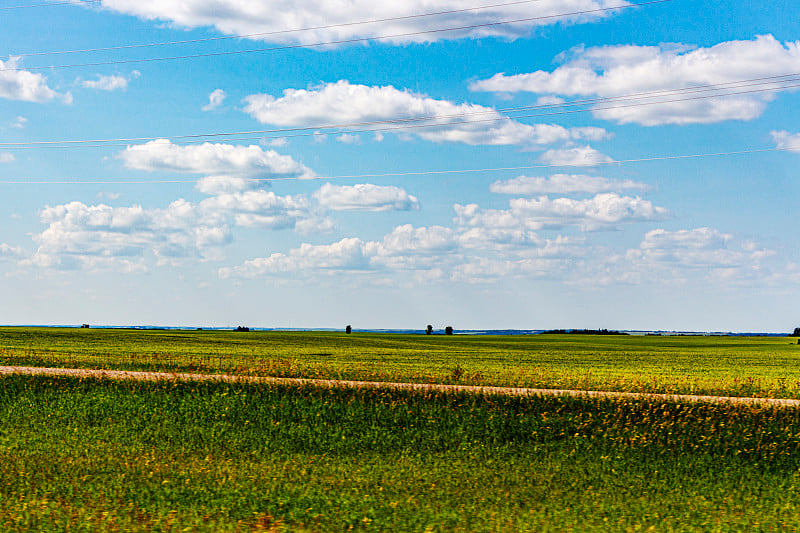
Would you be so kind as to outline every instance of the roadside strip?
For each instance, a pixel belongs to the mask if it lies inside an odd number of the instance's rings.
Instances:
[[[211,381],[235,383],[258,383],[336,388],[377,388],[443,392],[463,392],[477,394],[511,396],[559,396],[651,400],[677,402],[729,403],[759,406],[790,407],[800,407],[800,399],[785,399],[642,393],[548,389],[459,385],[361,381],[249,376],[240,376],[205,374],[82,369],[8,366],[0,366],[0,375],[32,375],[65,376],[84,378],[102,378],[118,380],[151,381]]]

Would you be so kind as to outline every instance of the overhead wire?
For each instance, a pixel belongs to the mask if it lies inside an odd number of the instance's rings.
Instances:
[[[566,102],[499,109],[489,109],[467,113],[421,117],[409,117],[359,123],[310,126],[241,132],[198,134],[171,136],[172,139],[205,139],[185,142],[207,142],[208,138],[299,131],[334,129],[338,131],[305,133],[299,135],[322,135],[387,131],[399,129],[448,126],[580,112],[599,111],[763,92],[772,92],[800,86],[798,84],[650,102],[640,102],[626,105],[561,111],[552,113],[507,116],[473,121],[403,125],[390,128],[377,128],[361,130],[341,130],[363,126],[428,121],[493,113],[506,113],[537,109],[554,109],[626,101],[659,98],[689,93],[719,91],[752,86],[782,84],[799,81],[800,72],[737,81]],[[669,2],[673,0],[652,0],[646,2],[543,16],[386,35],[244,50],[75,64],[17,68],[2,68],[0,71],[37,70],[174,60],[325,46],[473,29],[602,12]],[[697,154],[688,154],[574,164],[546,164],[506,167],[331,176],[251,178],[255,181],[275,181],[321,179],[331,180],[434,175],[525,170],[551,168],[579,167],[752,154],[769,152],[800,151],[800,145],[774,148]],[[265,36],[418,18],[528,3],[540,0],[520,0],[498,4],[405,16],[261,33],[155,43],[146,43],[100,48],[19,54],[14,57],[20,57],[82,53],[162,46]],[[132,142],[151,141],[162,137],[53,141],[39,141],[24,143],[0,143],[3,149],[37,146],[102,143],[98,146],[113,146],[108,142]],[[86,181],[68,180],[13,181],[0,179],[1,184],[129,184],[194,183],[196,179],[183,180]],[[68,1],[0,7],[5,10],[61,5],[97,3],[101,0],[71,0]],[[298,135],[270,137],[274,140]]]
[[[221,132],[165,136],[75,140],[33,141],[0,144],[2,149],[85,147],[104,147],[127,146],[118,143],[128,143],[150,141],[165,138],[178,141],[174,144],[192,144],[222,137],[227,141],[254,140],[270,140],[310,136],[368,133],[411,129],[434,128],[516,120],[523,118],[536,118],[584,112],[606,111],[730,96],[785,90],[800,87],[800,74],[788,74],[715,84],[581,100],[556,104],[542,104],[441,115],[436,115],[323,125],[315,125],[232,132]],[[472,120],[442,121],[447,119],[508,112],[518,113],[500,117]],[[665,97],[716,91],[717,94],[698,95],[664,100]],[[733,91],[732,89],[752,87],[761,85],[771,85],[766,88]],[[526,114],[518,114],[522,111],[539,109],[550,112]],[[588,109],[569,109],[553,111],[557,109],[592,105]],[[620,105],[598,106],[607,103],[634,102]],[[637,100],[661,98],[655,101],[639,101]],[[387,125],[392,127],[364,127]],[[242,137],[246,136],[259,135],[259,137]]]
[[[419,14],[382,18],[351,22],[323,25],[292,29],[278,30],[257,33],[233,35],[181,40],[167,41],[151,43],[143,43],[83,49],[56,51],[50,51],[13,54],[14,57],[26,57],[52,55],[59,55],[79,53],[89,53],[120,50],[190,44],[239,39],[249,39],[284,34],[305,32],[336,28],[413,19],[475,11],[539,2],[544,0],[518,0],[509,2],[458,9],[439,11]],[[96,3],[101,0],[91,0]]]
[[[168,56],[104,61],[56,65],[24,67],[6,67],[0,68],[0,72],[9,71],[31,71],[130,64],[227,56],[263,52],[269,52],[294,49],[314,48],[360,42],[367,42],[459,31],[515,24],[537,20],[560,18],[639,7],[670,2],[675,0],[650,0],[645,2],[624,4],[616,6],[542,16],[528,17],[510,20],[473,24],[446,28],[442,28],[368,37],[358,37],[311,43],[302,43],[260,48]]]
[[[23,9],[44,7],[59,6],[69,5],[90,4],[98,3],[102,0],[62,0],[64,1],[52,2],[47,2],[35,4],[8,6],[0,7],[0,11],[11,10],[19,10]]]
[[[263,178],[245,178],[249,181],[264,182],[357,179],[460,174],[513,171],[558,168],[582,168],[662,161],[667,161],[747,155],[775,152],[800,152],[800,144],[770,148],[688,154],[683,154],[580,163],[542,164],[487,168],[434,170],[381,173],[368,173],[353,175],[273,177]],[[103,185],[116,184],[120,185],[159,184],[188,184],[198,182],[200,178],[193,179],[147,180],[70,180],[66,179],[44,180],[0,180],[0,184],[7,185],[27,184],[32,185]]]

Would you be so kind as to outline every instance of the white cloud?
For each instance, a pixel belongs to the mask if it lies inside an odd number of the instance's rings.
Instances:
[[[348,134],[342,134],[336,137],[336,139],[339,142],[345,144],[360,144],[360,138],[358,135]]]
[[[589,146],[580,146],[578,147],[546,150],[539,158],[542,163],[555,166],[593,166],[606,163],[613,162],[613,159]]]
[[[476,205],[455,205],[455,228],[439,226],[415,227],[410,224],[397,226],[380,240],[366,241],[351,237],[326,245],[305,244],[286,253],[276,253],[247,261],[239,266],[220,269],[221,277],[297,276],[309,279],[343,271],[371,273],[373,281],[388,280],[387,275],[402,275],[394,280],[400,283],[414,283],[448,279],[452,281],[480,283],[507,277],[539,277],[564,278],[578,262],[585,260],[588,250],[584,237],[557,237],[544,239],[535,231],[576,225],[584,230],[613,229],[623,224],[664,219],[669,213],[664,209],[644,200],[612,194],[599,194],[583,201],[564,198],[513,199],[508,210],[482,210]]]
[[[111,92],[117,90],[126,90],[128,85],[128,78],[118,75],[112,75],[106,76],[102,75],[98,75],[96,80],[84,80],[79,83],[84,88],[86,88]]]
[[[62,95],[48,87],[45,76],[20,69],[20,59],[12,57],[4,62],[0,60],[0,98],[40,103],[50,101],[60,96],[66,103],[70,103],[71,98],[68,94]]]
[[[408,194],[404,189],[393,186],[379,186],[371,184],[359,184],[351,186],[338,186],[327,183],[313,194],[313,198],[324,208],[336,211],[354,210],[369,211],[381,211],[396,210],[405,211],[419,209],[419,203],[416,197]]]
[[[308,279],[342,273],[372,274],[375,282],[392,273],[406,274],[405,282],[420,283],[447,279],[464,282],[481,283],[509,276],[539,276],[559,274],[574,253],[565,249],[573,243],[561,238],[547,242],[532,250],[528,257],[516,257],[508,259],[466,255],[458,231],[439,226],[416,228],[409,224],[396,227],[380,241],[363,241],[357,238],[348,238],[326,245],[313,245],[306,243],[286,253],[274,253],[269,256],[245,261],[241,266],[221,268],[218,274],[223,278],[248,278],[282,276],[290,276]]]
[[[283,147],[287,145],[288,145],[288,140],[285,138],[277,138],[273,139],[265,140],[266,141],[261,143],[273,147]]]
[[[563,174],[557,174],[547,177],[535,177],[521,176],[509,180],[493,182],[490,186],[490,191],[494,193],[516,195],[564,194],[579,193],[588,193],[593,194],[626,190],[637,190],[644,191],[650,189],[646,184],[629,180],[613,180],[601,177],[596,177],[585,175]]]
[[[434,117],[417,123],[427,126],[422,128],[397,130],[433,142],[457,142],[472,145],[540,145],[584,139],[596,140],[608,137],[607,131],[599,128],[577,128],[569,129],[553,124],[524,124],[505,117],[493,109],[473,104],[456,104],[446,100],[438,100],[388,86],[381,87],[350,84],[346,79],[310,89],[287,89],[279,99],[267,94],[254,94],[245,98],[245,111],[262,123],[293,127],[327,124],[346,124],[427,117]]]
[[[727,41],[705,49],[678,45],[646,46],[610,46],[576,50],[569,61],[550,72],[543,71],[514,75],[497,74],[491,78],[473,83],[471,89],[477,91],[517,92],[522,91],[561,96],[595,96],[606,97],[724,83],[793,73],[800,71],[800,42],[781,43],[769,34],[745,41]],[[594,111],[595,116],[620,123],[637,123],[649,126],[668,124],[712,123],[728,120],[749,120],[760,116],[768,103],[775,98],[775,93],[763,92],[649,105],[599,109],[614,106],[613,102],[597,106]],[[758,88],[780,88],[779,84],[767,85]],[[682,97],[673,95],[664,99],[674,100]]]
[[[219,273],[222,278],[237,277],[249,278],[272,274],[289,273],[295,273],[303,275],[305,271],[313,271],[317,274],[321,271],[336,272],[367,269],[369,265],[369,260],[365,253],[365,243],[358,238],[347,238],[329,245],[313,245],[305,243],[298,248],[291,250],[288,254],[276,253],[264,258],[249,260],[239,267],[220,269]]]
[[[517,248],[527,248],[540,245],[542,241],[535,231],[525,228],[516,228],[510,227],[500,228],[494,227],[481,226],[477,227],[462,227],[458,237],[460,245],[467,249],[483,250]]]
[[[222,194],[203,200],[200,204],[201,211],[217,213],[225,213],[233,216],[237,226],[252,227],[256,226],[271,229],[296,229],[299,222],[317,217],[305,197],[282,196],[263,190],[252,190],[250,191]]]
[[[453,231],[448,228],[437,226],[415,228],[409,224],[395,227],[392,232],[384,237],[380,247],[380,254],[428,254],[453,250],[456,246],[457,242]]]
[[[773,277],[775,273],[767,262],[776,255],[774,251],[766,249],[751,241],[737,241],[733,235],[723,233],[711,228],[704,227],[688,230],[669,231],[662,229],[653,230],[646,234],[639,248],[628,250],[624,257],[624,263],[617,267],[637,274],[633,279],[642,279],[655,276],[664,276],[666,272],[670,277],[683,282],[687,276],[698,275],[706,279],[724,283],[741,282],[757,279],[763,281]]]
[[[117,200],[121,197],[121,193],[107,192],[98,192],[96,196],[99,199]]]
[[[410,223],[396,228],[379,242],[367,243],[364,247],[371,256],[371,262],[374,267],[381,267],[393,270],[409,270],[413,271],[428,270],[445,266],[453,260],[453,254],[458,250],[459,244],[456,233],[451,229],[439,226],[424,227],[414,228]]]
[[[257,145],[243,146],[209,143],[183,146],[172,144],[168,139],[160,139],[140,145],[129,146],[119,156],[128,168],[150,171],[165,171],[209,175],[207,176],[250,178],[284,177],[288,176],[307,177],[314,175],[309,169],[289,156],[281,155],[271,150],[264,150]]]
[[[12,162],[16,160],[15,156],[11,153],[5,152],[0,152],[0,163],[7,163]]]
[[[163,262],[171,262],[183,258],[218,259],[218,248],[231,241],[230,231],[223,218],[213,213],[203,213],[194,205],[184,200],[177,200],[164,209],[145,209],[140,206],[114,208],[103,204],[90,206],[77,201],[43,209],[40,214],[41,221],[49,226],[34,238],[39,247],[31,258],[22,263],[50,268],[114,269],[124,271],[141,271],[146,269],[145,256],[151,254]]]
[[[715,284],[723,286],[784,283],[792,278],[791,265],[778,265],[776,253],[752,241],[743,241],[730,234],[723,233],[713,228],[702,227],[693,229],[672,231],[659,229],[647,232],[638,248],[632,248],[621,254],[607,253],[587,264],[582,283],[597,285],[657,283],[667,285],[685,285],[690,283]]]
[[[648,232],[641,244],[641,249],[656,250],[670,250],[683,249],[706,250],[723,248],[734,237],[729,234],[723,234],[716,230],[706,227],[690,230],[670,231],[659,229]]]
[[[771,134],[778,148],[782,149],[786,149],[793,152],[800,152],[800,133],[795,134],[785,131],[773,131]]]
[[[201,192],[210,196],[243,192],[253,190],[262,189],[265,184],[257,179],[226,176],[211,176],[202,178],[197,181],[196,188]]]
[[[0,260],[12,260],[17,259],[23,257],[24,253],[22,249],[18,247],[13,247],[5,243],[0,243]]]
[[[25,127],[28,121],[28,119],[22,116],[17,116],[15,120],[11,125],[14,128],[21,129]]]
[[[432,271],[443,265],[443,256],[450,254],[459,246],[453,230],[439,226],[416,228],[408,224],[397,227],[381,241],[363,241],[357,238],[345,238],[329,245],[313,245],[306,243],[284,254],[276,253],[264,258],[249,260],[239,267],[219,269],[220,277],[244,277],[248,278],[272,275],[289,274],[305,277],[347,271],[381,271],[385,270]]]
[[[40,219],[47,227],[33,238],[39,249],[22,265],[61,269],[111,269],[124,272],[146,271],[154,260],[159,265],[177,265],[189,260],[218,260],[222,258],[222,248],[233,240],[231,227],[257,227],[272,230],[292,230],[302,234],[327,232],[333,229],[333,221],[325,215],[327,207],[303,195],[283,196],[253,186],[254,181],[244,178],[207,178],[200,181],[199,188],[211,196],[196,204],[182,199],[176,200],[164,209],[146,209],[140,206],[114,207],[102,204],[90,206],[77,201],[42,209]],[[116,196],[105,192],[102,197],[111,198]]]
[[[209,103],[201,108],[204,111],[211,111],[216,109],[220,107],[223,103],[227,95],[223,89],[217,89],[209,94]]]
[[[625,223],[662,220],[668,217],[668,211],[664,208],[655,206],[649,201],[636,197],[621,196],[611,193],[603,193],[588,199],[578,200],[567,198],[559,198],[551,199],[545,196],[531,199],[518,198],[510,200],[508,210],[482,210],[475,204],[454,206],[456,213],[455,224],[464,227],[477,227],[499,229],[537,230],[548,228],[559,228],[565,226],[576,226],[586,231],[616,228]]]
[[[408,17],[425,13],[460,10],[466,6],[459,0],[407,0],[403,2],[372,2],[365,0],[348,0],[344,2],[313,2],[309,0],[296,0],[292,2],[269,0],[254,2],[245,0],[101,0],[104,7],[149,20],[167,21],[181,27],[214,27],[225,35],[246,35],[274,32],[268,35],[253,36],[249,39],[286,43],[311,43],[388,35],[398,35],[451,27],[473,26],[472,29],[395,37],[387,40],[394,43],[425,42],[471,37],[476,38],[494,36],[513,39],[529,34],[531,28],[552,24],[588,22],[612,15],[604,12],[590,13],[570,17],[544,18],[505,25],[495,25],[497,21],[550,16],[554,14],[593,10],[627,4],[613,0],[542,0],[531,3],[504,6],[424,17]],[[393,18],[406,17],[378,24],[349,24],[358,21]],[[273,33],[283,30],[298,28],[320,28],[303,32]],[[482,27],[474,27],[486,23],[494,24]],[[348,25],[330,27],[338,24]]]

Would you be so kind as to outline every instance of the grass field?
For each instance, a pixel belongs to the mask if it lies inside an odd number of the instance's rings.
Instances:
[[[793,338],[595,336],[567,335],[491,336],[399,335],[395,334],[312,332],[255,332],[52,329],[0,328],[0,365],[17,365],[217,373],[392,381],[400,381],[626,391],[800,398],[800,347]]]
[[[9,376],[0,378],[0,531],[384,531],[388,532],[649,531],[797,531],[800,524],[800,410],[734,405],[555,397],[513,398],[445,393],[188,382],[120,382],[98,379]],[[322,333],[80,330],[0,328],[0,364],[364,379],[787,397],[800,397],[800,348],[788,338],[532,336],[518,337],[480,337]]]

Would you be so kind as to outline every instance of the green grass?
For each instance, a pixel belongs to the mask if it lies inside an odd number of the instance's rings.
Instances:
[[[409,392],[181,382],[134,383],[89,379],[12,376],[0,379],[0,531],[252,531],[509,531],[771,531],[800,529],[800,410],[553,397],[529,399]]]
[[[800,398],[800,347],[793,338],[584,336],[580,335],[498,336],[405,335],[368,333],[296,332],[147,331],[128,330],[0,328],[0,364],[139,370],[173,371],[354,379],[605,390]]]

